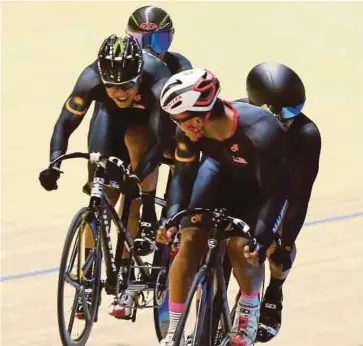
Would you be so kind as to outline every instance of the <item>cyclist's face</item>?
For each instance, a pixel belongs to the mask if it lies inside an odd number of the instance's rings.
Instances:
[[[138,92],[138,86],[135,86],[135,87],[127,89],[122,89],[118,87],[108,87],[107,86],[106,91],[108,95],[116,104],[119,108],[126,108],[130,107],[134,100]]]
[[[194,117],[189,119],[185,121],[182,121],[183,119],[188,117],[188,113],[183,113],[181,114],[173,115],[173,117],[176,121],[181,120],[178,124],[180,128],[186,135],[191,141],[196,142],[202,137],[204,133],[203,128],[204,130],[204,122],[202,117]]]

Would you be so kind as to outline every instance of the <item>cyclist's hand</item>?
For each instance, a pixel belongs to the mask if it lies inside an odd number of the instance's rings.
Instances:
[[[286,246],[284,247],[280,246],[276,246],[273,251],[270,255],[270,262],[271,266],[275,269],[280,270],[283,272],[291,268],[292,264],[291,254],[293,249],[292,246]]]
[[[129,175],[131,176],[126,176],[122,182],[121,181],[120,188],[121,192],[127,196],[128,198],[133,199],[140,198],[142,194],[142,191],[139,178],[135,175]]]
[[[59,178],[61,173],[64,173],[59,170],[59,168],[54,167],[52,168],[48,168],[40,172],[39,176],[39,180],[44,189],[48,191],[56,190],[58,188],[57,181]]]
[[[250,245],[253,243],[249,242],[244,248],[244,256],[247,262],[252,265],[255,266],[260,266],[265,261],[266,257],[266,251],[265,247],[264,247],[257,242],[256,242],[254,246]]]
[[[157,229],[156,240],[157,242],[163,244],[168,244],[173,240],[173,236],[177,233],[177,227],[172,227],[168,229],[167,230],[164,226],[160,226],[158,230]]]

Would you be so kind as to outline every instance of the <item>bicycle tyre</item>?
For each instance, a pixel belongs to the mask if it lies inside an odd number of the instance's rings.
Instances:
[[[202,296],[199,302],[197,317],[195,326],[194,327],[194,335],[192,341],[188,340],[189,336],[185,336],[187,339],[187,346],[210,346],[208,334],[210,329],[210,325],[207,325],[206,321],[211,321],[211,317],[207,314],[211,314],[210,310],[206,303],[207,299],[212,299],[208,297],[209,289],[205,290],[202,290]],[[206,269],[203,265],[195,276],[191,287],[188,293],[188,296],[185,305],[185,309],[180,321],[176,329],[173,340],[175,345],[180,345],[184,332],[185,324],[188,317],[191,312],[192,303],[195,295],[197,294],[199,283],[203,286],[202,282],[204,279],[208,280],[206,277]],[[206,283],[206,285],[212,286],[212,282],[211,284]]]
[[[169,298],[168,279],[169,271],[171,263],[171,259],[169,255],[169,246],[165,245],[158,244],[159,248],[154,254],[153,266],[165,266],[166,272],[162,275],[165,275],[166,282],[165,283],[166,286],[164,292],[163,302],[160,304],[158,301],[158,297],[156,297],[156,293],[154,290],[154,296],[153,301],[154,307],[153,311],[154,321],[154,325],[157,338],[159,342],[166,336],[168,329],[170,320],[169,313]],[[155,280],[156,282],[157,273],[155,276]]]
[[[74,238],[78,236],[78,230],[82,222],[86,222],[90,224],[92,229],[94,230],[96,224],[94,213],[88,208],[81,208],[74,217],[69,227],[62,252],[61,259],[58,281],[57,302],[57,308],[58,326],[62,344],[66,346],[82,346],[86,344],[92,329],[94,321],[97,315],[100,296],[101,270],[101,255],[100,240],[96,241],[95,256],[94,264],[92,264],[93,268],[92,301],[89,310],[89,319],[85,318],[85,326],[82,332],[77,339],[72,340],[65,321],[64,304],[64,291],[66,272],[68,265],[68,257],[72,249],[71,249]],[[74,314],[76,301],[79,297],[77,292],[74,299],[73,306],[73,314]]]

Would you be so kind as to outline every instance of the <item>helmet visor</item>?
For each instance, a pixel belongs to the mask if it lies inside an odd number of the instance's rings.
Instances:
[[[135,38],[143,49],[149,47],[156,53],[158,54],[166,52],[169,48],[171,44],[173,37],[173,31],[157,32],[141,32],[127,31],[127,33]]]
[[[303,103],[296,106],[284,107],[283,107],[280,113],[281,114],[281,118],[285,120],[290,119],[300,114],[303,108],[305,103]]]
[[[114,88],[126,90],[134,88],[138,86],[140,80],[140,76],[138,76],[128,81],[123,82],[119,83],[115,83],[111,82],[103,81],[105,87],[108,88]]]

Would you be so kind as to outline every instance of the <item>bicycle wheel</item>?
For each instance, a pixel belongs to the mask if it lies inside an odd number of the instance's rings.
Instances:
[[[72,221],[68,231],[62,253],[58,282],[57,309],[59,332],[63,345],[72,346],[84,346],[88,339],[94,322],[97,317],[98,308],[100,296],[101,264],[101,243],[96,232],[96,222],[94,214],[89,208],[82,208],[75,216]],[[85,238],[85,226],[88,225],[92,231],[88,232],[90,237],[92,236],[94,246],[86,252],[84,244]],[[67,322],[66,315],[70,313],[69,319]],[[78,317],[75,315],[81,310]]]
[[[164,267],[164,269],[159,270],[155,270],[155,283],[156,287],[154,292],[154,296],[153,300],[154,306],[153,312],[154,316],[154,325],[156,334],[159,342],[166,336],[168,330],[170,318],[169,317],[169,307],[168,302],[169,298],[168,291],[168,280],[169,270],[171,263],[171,259],[169,253],[169,246],[158,244],[159,249],[155,251],[154,256],[153,262],[153,266]]]
[[[153,302],[155,306],[153,310],[155,331],[159,342],[166,336],[169,326],[170,319],[169,314],[169,303],[168,285],[169,271],[172,261],[169,253],[170,247],[166,245],[158,244],[158,250],[154,251],[153,266],[166,268],[159,271],[157,270],[153,271],[153,278],[156,283],[156,287],[154,294]],[[172,178],[172,172],[169,168],[168,178],[164,194],[164,198],[166,200]],[[163,207],[160,214],[160,220],[166,218],[167,207]]]
[[[189,346],[212,346],[212,341],[210,336],[211,328],[211,316],[212,312],[210,309],[213,297],[213,281],[206,272],[206,268],[202,267],[196,275],[189,291],[185,306],[185,310],[175,331],[174,340],[175,345],[183,344],[181,343],[184,338],[184,343]],[[195,312],[190,310],[193,305],[193,303],[197,298],[198,288],[201,283],[202,289],[202,293],[197,306],[197,315],[195,319]],[[191,332],[187,330],[189,324],[188,321],[189,316],[192,320],[196,319],[193,327]]]

